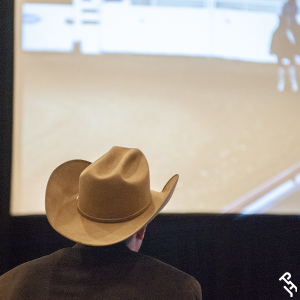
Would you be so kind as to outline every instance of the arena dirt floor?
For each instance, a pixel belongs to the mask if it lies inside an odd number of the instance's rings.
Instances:
[[[32,53],[23,53],[20,66],[22,70],[18,93],[23,97],[15,102],[16,113],[15,122],[15,188],[12,210],[14,214],[43,213],[45,187],[50,174],[58,165],[68,160],[78,158],[93,161],[116,145],[140,148],[147,157],[150,167],[152,189],[160,191],[172,175],[177,173],[181,176],[174,196],[163,212],[221,212],[225,206],[300,160],[300,93],[291,91],[289,87],[282,93],[277,92],[277,66],[273,64],[261,64],[209,58],[107,54],[96,56],[86,56],[78,54]],[[300,213],[299,201],[294,200],[288,213]]]

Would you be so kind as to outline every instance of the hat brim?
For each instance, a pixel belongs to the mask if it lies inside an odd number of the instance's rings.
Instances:
[[[163,208],[169,201],[175,189],[179,176],[175,175],[169,180],[161,192],[151,191],[152,201],[148,208],[141,214],[133,219],[117,223],[105,223],[92,221],[83,217],[77,210],[77,198],[79,190],[79,177],[82,171],[92,163],[84,160],[73,160],[64,163],[54,170],[49,179],[46,190],[46,200],[45,202],[47,218],[52,227],[59,233],[69,239],[82,244],[96,246],[102,246],[114,244],[123,241],[135,233],[150,222]]]

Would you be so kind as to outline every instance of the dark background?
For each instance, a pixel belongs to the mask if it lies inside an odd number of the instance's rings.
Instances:
[[[283,288],[286,284],[278,279],[286,272],[290,272],[292,276],[291,280],[299,289],[300,285],[300,264],[299,260],[300,242],[300,220],[298,216],[251,215],[247,216],[206,214],[161,214],[148,226],[147,233],[141,251],[164,261],[194,276],[202,285],[204,299],[235,299],[239,300],[248,299],[290,299],[289,295]],[[0,0],[0,7],[0,275],[21,263],[48,254],[60,248],[74,245],[71,241],[66,240],[52,229],[45,216],[33,216],[11,217],[9,213],[12,139],[13,79],[13,12],[14,4],[12,0]],[[300,291],[295,293],[293,299],[300,299]]]

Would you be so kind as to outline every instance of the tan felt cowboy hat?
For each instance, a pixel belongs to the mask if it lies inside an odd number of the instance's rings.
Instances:
[[[132,148],[114,147],[93,163],[82,160],[72,160],[64,163],[55,169],[49,179],[46,190],[46,213],[51,226],[58,232],[69,239],[87,245],[101,246],[115,244],[128,238],[152,220],[170,200],[178,180],[178,175],[172,176],[161,192],[150,190],[150,180],[148,163],[144,155],[140,150]]]

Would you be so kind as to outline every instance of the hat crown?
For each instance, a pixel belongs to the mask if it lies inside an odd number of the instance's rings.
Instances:
[[[78,210],[85,217],[94,221],[103,222],[119,222],[131,219],[142,213],[151,203],[150,181],[149,168],[146,158],[142,152],[138,149],[133,148],[113,147],[112,149],[85,169],[81,174],[79,180],[79,187]]]

